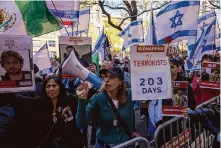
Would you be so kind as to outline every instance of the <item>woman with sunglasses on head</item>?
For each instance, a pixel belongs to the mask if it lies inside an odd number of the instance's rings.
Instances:
[[[75,97],[71,95],[68,96],[62,83],[61,79],[57,76],[48,76],[43,83],[41,96],[33,98],[19,95],[19,94],[15,95],[9,94],[10,99],[6,100],[15,108],[16,117],[20,119],[22,126],[23,124],[22,134],[21,134],[23,142],[22,146],[15,146],[13,147],[34,148],[74,148],[82,148],[81,137],[81,133],[79,129],[76,124],[75,115],[77,111],[77,101]]]
[[[98,110],[97,118],[98,116],[99,125],[97,133],[97,140],[95,148],[107,148],[118,144],[127,141],[134,136],[139,136],[133,132],[133,107],[134,105],[132,101],[131,92],[130,88],[127,90],[123,82],[124,78],[124,73],[121,68],[115,65],[111,65],[106,69],[102,69],[101,72],[104,76],[103,90],[95,95],[87,102],[88,92],[88,87],[87,83],[81,83],[77,89],[77,94],[79,98],[78,104],[77,119],[77,124],[79,128],[83,128],[87,126],[92,118],[93,114]]]

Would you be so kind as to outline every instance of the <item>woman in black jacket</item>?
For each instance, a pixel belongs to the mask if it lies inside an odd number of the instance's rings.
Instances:
[[[22,147],[25,148],[80,148],[82,147],[81,139],[81,135],[80,131],[76,125],[75,115],[77,111],[77,99],[73,96],[67,96],[65,92],[64,86],[61,81],[59,77],[55,76],[50,76],[43,82],[42,93],[42,97],[31,98],[22,96],[17,94],[16,97],[10,97],[9,101],[15,109],[16,115],[22,123],[22,140],[23,142]]]

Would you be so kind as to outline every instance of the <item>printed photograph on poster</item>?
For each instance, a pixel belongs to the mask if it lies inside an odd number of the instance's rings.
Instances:
[[[4,92],[17,92],[21,91],[34,90],[35,86],[33,79],[34,79],[33,74],[32,50],[32,41],[31,37],[27,36],[5,36],[1,35],[0,38],[0,87],[1,93]]]
[[[220,63],[210,62],[204,62],[202,63],[201,74],[201,78],[200,87],[202,88],[219,89],[220,89]]]
[[[67,58],[71,51],[74,51],[75,54],[77,59],[83,66],[87,68],[91,62],[92,61],[92,57],[91,46],[92,45],[91,38],[89,37],[74,37],[64,36],[60,36],[59,39],[59,49],[60,59],[60,63],[63,63],[66,58],[67,60]],[[74,78],[65,74],[62,74],[62,77],[70,78]]]
[[[170,99],[166,100],[162,107],[162,114],[165,116],[182,116],[183,118],[182,110],[188,108],[188,81],[174,81],[172,82],[173,88],[173,94],[172,99]]]

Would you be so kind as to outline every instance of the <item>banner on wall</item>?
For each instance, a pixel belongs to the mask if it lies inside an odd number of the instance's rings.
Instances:
[[[162,114],[165,116],[180,116],[184,117],[182,111],[182,110],[187,108],[188,106],[188,81],[174,81],[172,82],[173,86],[173,95],[172,99],[168,99],[164,105],[162,107]]]
[[[77,37],[63,36],[59,36],[59,47],[60,61],[61,59],[60,63],[63,63],[68,57],[68,55],[72,52],[70,51],[74,51],[76,58],[83,66],[87,68],[91,62],[92,60],[92,53],[91,51],[92,41],[91,37]],[[64,75],[63,73],[63,77],[69,77],[68,75]],[[72,78],[71,75],[70,78]]]
[[[35,85],[33,67],[33,63],[32,59],[33,59],[32,38],[29,36],[18,36],[0,35],[0,62],[1,60],[0,69],[0,93],[9,92],[29,91],[35,89]]]
[[[147,46],[132,46],[130,51],[131,61],[131,76],[132,96],[133,100],[146,100],[167,99],[172,98],[172,89],[171,76],[170,67],[168,58],[166,55],[166,50],[164,46],[154,46],[151,45]]]

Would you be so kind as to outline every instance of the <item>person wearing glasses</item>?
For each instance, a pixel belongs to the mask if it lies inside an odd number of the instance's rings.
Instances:
[[[87,102],[88,95],[88,91],[89,91],[87,83],[81,83],[78,87],[76,93],[79,99],[78,104],[78,108],[76,117],[77,121],[78,128],[83,128],[87,126],[90,122],[97,109],[98,112],[97,117],[99,122],[99,126],[97,132],[97,140],[95,146],[97,148],[107,148],[129,140],[131,138],[139,135],[133,132],[133,111],[134,105],[132,101],[131,90],[126,88],[125,84],[123,83],[124,77],[124,73],[121,68],[113,64],[106,69],[102,69],[103,79],[104,77],[104,82],[102,87],[102,91],[96,94]]]

